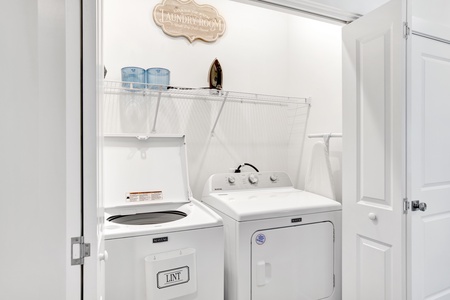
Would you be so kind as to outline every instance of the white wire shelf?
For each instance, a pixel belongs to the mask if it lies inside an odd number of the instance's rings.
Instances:
[[[155,85],[137,83],[114,81],[104,81],[104,90],[106,94],[130,94],[146,96],[156,96],[189,99],[217,101],[223,101],[225,98],[227,102],[242,102],[259,104],[278,105],[286,105],[290,104],[303,105],[310,105],[312,99],[308,98],[289,97],[248,93],[212,89],[206,88],[189,88],[169,86]]]
[[[291,111],[290,115],[298,115],[299,109],[306,109],[308,114],[311,102],[310,98],[287,97],[218,90],[206,88],[183,88],[177,87],[115,81],[104,81],[105,106],[107,113],[106,119],[111,119],[111,115],[121,114],[122,124],[124,111],[131,115],[129,123],[143,121],[148,125],[146,129],[141,128],[137,131],[148,131],[152,133],[160,132],[167,133],[178,133],[184,129],[174,130],[165,128],[158,125],[160,114],[164,115],[166,123],[181,123],[186,114],[192,114],[192,105],[199,102],[208,103],[208,108],[201,107],[202,104],[196,104],[196,111],[207,109],[209,114],[201,117],[205,119],[212,115],[210,134],[214,135],[217,126],[225,107],[229,107],[231,111],[235,105],[242,104],[241,109],[247,105],[255,105],[259,107],[269,106],[267,109],[263,109],[268,121],[272,111],[281,109],[286,112]],[[248,109],[258,110],[253,107]],[[111,130],[115,132],[122,130]]]

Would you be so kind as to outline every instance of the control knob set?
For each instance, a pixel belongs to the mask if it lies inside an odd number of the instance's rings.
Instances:
[[[257,184],[259,181],[259,179],[257,175],[252,173],[247,178],[249,183],[253,185]],[[232,185],[233,185],[236,183],[236,179],[234,176],[231,176],[227,177],[227,182]],[[275,174],[273,174],[269,176],[270,181],[274,183],[278,181],[279,179],[279,177]]]

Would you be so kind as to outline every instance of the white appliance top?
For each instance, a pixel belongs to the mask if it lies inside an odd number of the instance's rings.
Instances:
[[[167,203],[188,203],[191,196],[188,179],[185,139],[183,135],[175,136],[158,136],[140,137],[125,135],[118,136],[105,136],[103,143],[103,173],[104,201],[105,207],[110,207],[126,205],[156,204]]]
[[[155,204],[131,205],[105,208],[105,227],[104,229],[105,239],[108,240],[126,237],[134,237],[155,234],[159,234],[182,231],[215,227],[222,227],[223,225],[221,217],[203,204],[194,199],[187,203]],[[126,225],[107,221],[111,216],[124,215],[129,215],[152,212],[160,212],[164,213],[166,211],[177,211],[186,214],[186,217],[171,222],[143,225]]]
[[[206,204],[238,221],[244,221],[275,218],[341,210],[341,203],[322,196],[296,189],[293,187],[288,175],[283,172],[260,172],[258,173],[228,173],[212,175],[208,180],[204,188],[202,200]]]

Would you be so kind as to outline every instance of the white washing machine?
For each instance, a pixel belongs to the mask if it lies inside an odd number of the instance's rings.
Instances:
[[[184,136],[153,136],[149,137],[109,136],[104,139],[103,166],[105,213],[105,247],[109,257],[105,264],[106,282],[106,300],[164,300],[168,299],[187,300],[207,300],[224,298],[224,243],[223,224],[220,216],[204,205],[192,198],[189,187]]]
[[[341,299],[341,204],[333,200],[294,188],[287,174],[280,172],[260,172],[256,173],[242,173],[216,174],[210,177],[204,188],[202,201],[219,213],[223,218],[225,233],[225,300],[314,300],[321,299],[336,300]]]

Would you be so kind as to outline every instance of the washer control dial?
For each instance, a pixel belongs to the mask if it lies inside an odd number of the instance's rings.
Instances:
[[[278,176],[275,174],[273,174],[270,176],[270,180],[273,182],[277,182],[278,180]]]
[[[258,181],[258,177],[254,174],[253,173],[249,175],[248,180],[251,184],[256,184]]]
[[[229,176],[231,177],[228,177],[228,183],[230,184],[234,184],[235,182],[235,178],[233,176]]]

